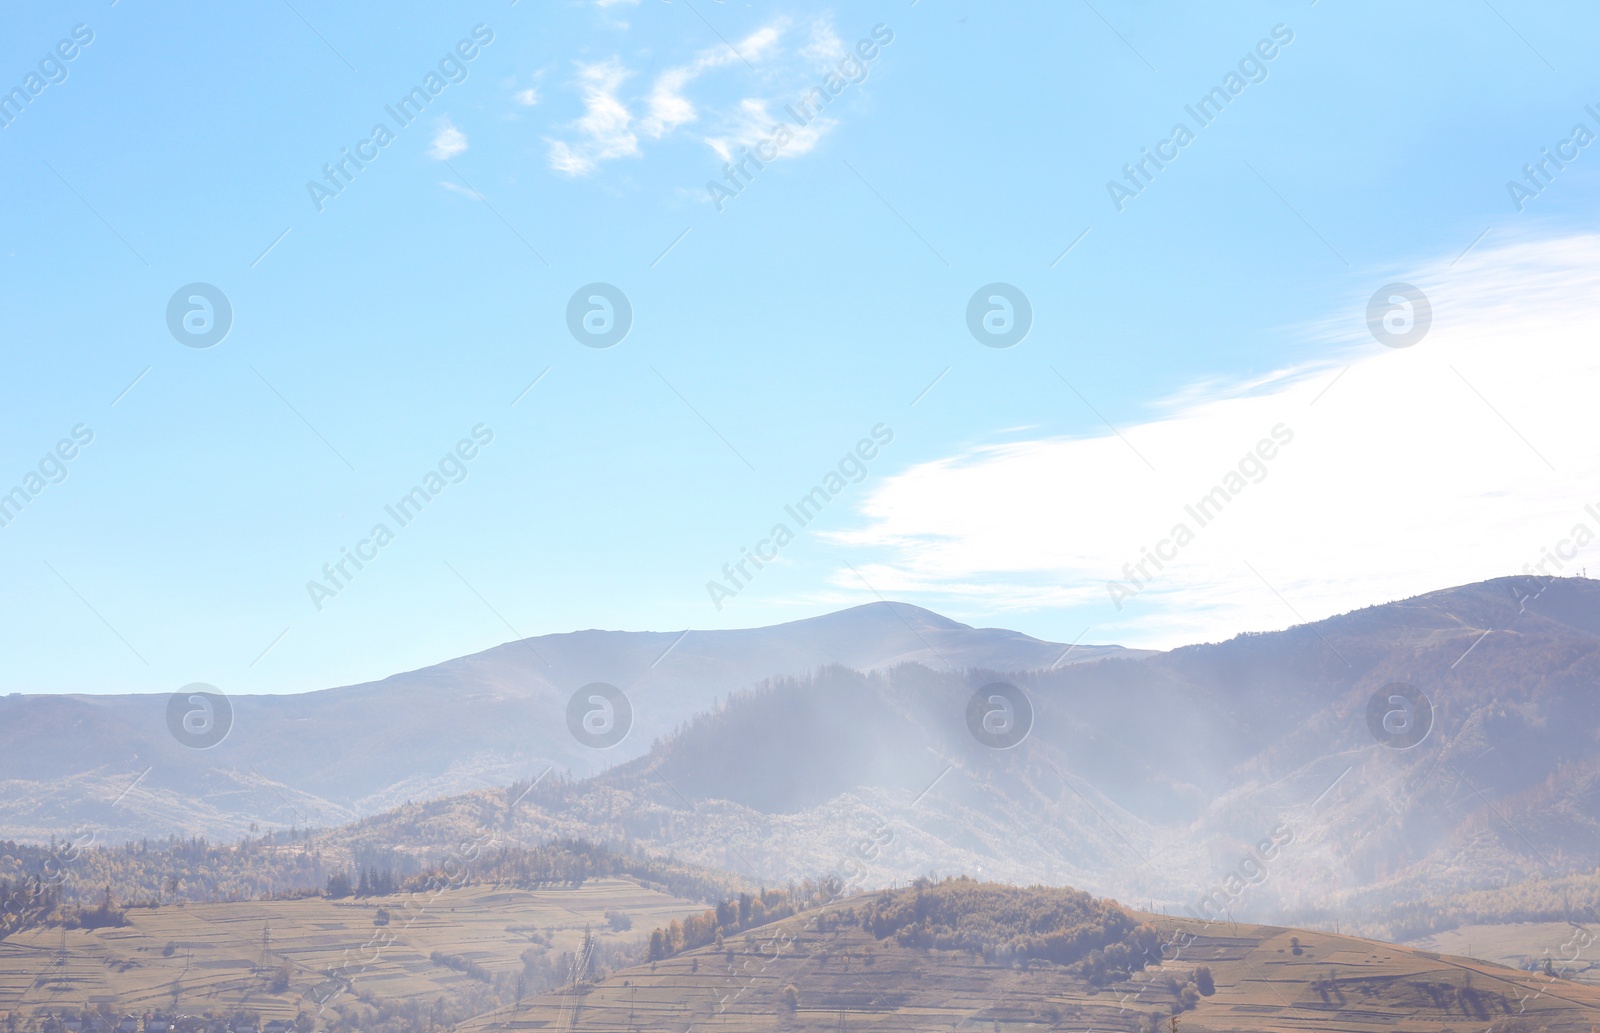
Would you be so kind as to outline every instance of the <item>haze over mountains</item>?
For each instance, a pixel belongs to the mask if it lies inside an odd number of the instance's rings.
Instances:
[[[907,663],[1013,671],[1077,663],[1126,652],[1118,647],[1049,643],[1003,629],[974,629],[912,605],[876,603],[772,627],[734,631],[646,632],[581,631],[514,642],[381,681],[305,694],[231,697],[234,726],[222,744],[201,752],[178,745],[166,726],[166,695],[16,695],[0,698],[0,838],[41,838],[89,823],[107,838],[201,834],[228,839],[255,825],[267,828],[337,824],[402,803],[511,782],[552,768],[585,775],[644,753],[657,738],[729,694],[776,675],[804,674],[831,664],[868,672]],[[576,741],[565,723],[566,703],[577,689],[594,681],[616,685],[630,697],[635,722],[628,736],[613,748],[599,751]]]
[[[298,696],[236,700],[237,728],[223,747],[186,757],[168,743],[159,700],[29,697],[0,701],[0,765],[10,809],[0,835],[41,835],[83,820],[104,828],[232,834],[209,815],[258,813],[275,827],[374,815],[325,835],[326,843],[438,853],[473,829],[504,820],[513,841],[572,834],[632,843],[770,883],[835,871],[874,885],[930,872],[1065,884],[1139,903],[1249,916],[1374,914],[1410,897],[1593,869],[1600,840],[1600,582],[1506,578],[1427,594],[1294,628],[1154,654],[1044,643],[1008,632],[971,629],[904,604],[870,606],[754,632],[689,633],[662,659],[676,635],[587,632],[517,643],[371,685]],[[573,742],[562,713],[573,686],[606,679],[632,696],[639,724],[592,778],[546,776],[507,819],[505,790],[454,791],[536,777],[552,762],[580,776],[595,769],[594,752]],[[974,690],[1001,679],[1024,688],[1036,713],[1030,734],[1011,750],[990,749],[971,735],[965,714]],[[1368,714],[1373,697],[1398,682],[1417,687],[1432,701],[1429,734],[1406,750],[1380,743]],[[129,759],[104,754],[118,740],[138,744]],[[119,804],[111,802],[147,764],[151,771]]]

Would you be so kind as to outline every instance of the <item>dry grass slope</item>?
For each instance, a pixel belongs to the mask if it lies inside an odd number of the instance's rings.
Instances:
[[[397,896],[336,900],[318,898],[130,908],[127,927],[95,929],[32,928],[0,941],[0,1014],[78,1011],[112,1000],[128,1012],[165,1011],[177,1011],[193,1013],[255,1010],[265,1019],[293,1019],[301,1009],[316,1014],[318,995],[351,1002],[358,993],[389,1003],[417,999],[428,1005],[441,996],[483,1002],[472,1011],[490,1009],[485,982],[430,959],[435,953],[473,963],[490,975],[522,972],[521,954],[552,928],[548,952],[576,951],[588,926],[602,943],[633,944],[650,928],[701,910],[704,904],[673,897],[620,878],[595,878],[576,889],[527,890],[474,886],[445,891],[429,900]],[[604,915],[619,910],[635,922],[629,933],[612,932]],[[272,981],[288,962],[289,987],[272,993]],[[329,983],[327,971],[343,969],[351,983]],[[375,925],[380,907],[390,913],[387,925]]]

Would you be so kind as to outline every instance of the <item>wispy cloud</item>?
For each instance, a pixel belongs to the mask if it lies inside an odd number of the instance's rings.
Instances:
[[[528,88],[517,92],[513,96],[514,101],[521,106],[528,107],[536,106],[539,102],[540,98],[537,88]]]
[[[475,191],[452,181],[446,180],[439,183],[446,190],[466,196],[475,200],[483,200],[482,196]]]
[[[699,138],[727,161],[739,147],[749,147],[770,136],[779,120],[772,109],[799,98],[802,92],[816,85],[847,52],[826,18],[808,24],[803,44],[786,54],[783,41],[792,27],[787,19],[777,19],[731,43],[707,47],[686,61],[659,72],[642,94],[624,95],[623,86],[633,75],[619,57],[579,66],[576,82],[586,110],[563,137],[548,138],[550,167],[573,176],[589,175],[610,159],[641,156],[641,141],[661,141],[692,124],[707,124]],[[813,118],[803,126],[792,126],[782,153],[789,157],[806,153],[838,122],[830,118]],[[695,88],[708,74],[724,68],[739,73],[731,97],[727,86]],[[759,82],[753,82],[749,67],[760,66]],[[760,86],[761,94],[751,94],[752,86]]]
[[[708,48],[689,63],[669,69],[656,78],[648,98],[648,114],[642,126],[646,134],[658,139],[698,117],[695,107],[684,94],[684,89],[708,71],[745,62],[760,62],[776,49],[785,23],[779,22],[760,29],[733,45]]]
[[[733,160],[735,150],[752,148],[773,137],[774,127],[780,120],[771,114],[768,101],[747,97],[723,119],[723,132],[719,135],[706,137],[705,142],[725,162]],[[794,157],[810,152],[825,134],[837,126],[838,120],[818,115],[804,126],[788,124],[787,141],[775,151],[778,157]]]
[[[430,148],[430,155],[437,160],[446,161],[468,150],[468,141],[466,136],[447,116],[439,120]]]
[[[1600,450],[1591,447],[1593,399],[1600,395],[1600,361],[1593,353],[1600,317],[1600,236],[1577,236],[1486,247],[1449,269],[1444,262],[1371,281],[1407,280],[1427,292],[1434,323],[1422,342],[1401,351],[1376,344],[1366,326],[1367,293],[1309,331],[1323,342],[1324,360],[1228,387],[1216,384],[1164,401],[1165,414],[1092,436],[1036,438],[996,444],[913,467],[883,482],[863,505],[866,526],[833,537],[873,557],[855,566],[881,593],[967,600],[991,609],[1085,607],[1103,633],[1131,644],[1166,646],[1290,624],[1382,601],[1453,584],[1521,572],[1584,521],[1600,531],[1583,507],[1600,501]],[[1231,473],[1245,486],[1202,528],[1188,509]],[[1117,610],[1106,585],[1143,561],[1149,586]],[[1158,568],[1145,557],[1182,522],[1195,536]],[[1245,461],[1279,425],[1294,435],[1268,462]],[[1599,540],[1567,563],[1564,573],[1600,563]],[[842,567],[835,582],[842,590],[858,587],[857,575]]]
[[[584,175],[593,171],[601,162],[619,157],[639,155],[637,134],[632,130],[633,117],[617,93],[630,74],[620,61],[611,59],[606,61],[579,65],[577,82],[584,101],[585,113],[574,125],[580,138],[575,142],[550,140],[549,160],[552,168],[573,176]]]

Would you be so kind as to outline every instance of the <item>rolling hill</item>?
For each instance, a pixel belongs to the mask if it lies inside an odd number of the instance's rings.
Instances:
[[[958,878],[869,893],[816,885],[731,899],[713,910],[618,877],[534,888],[472,881],[431,892],[335,900],[317,897],[133,907],[121,924],[98,928],[35,927],[0,940],[0,1015],[20,1029],[35,1029],[44,1015],[216,1016],[246,1027],[259,1019],[299,1020],[305,1029],[421,1033],[426,1030],[799,1031],[1096,1029],[1148,1033],[1171,1030],[1260,1031],[1586,1031],[1600,1020],[1600,988],[1549,975],[1357,937],[1272,926],[1168,918],[1068,889],[1012,886]]]
[[[806,913],[763,927],[755,937],[708,946],[619,972],[595,984],[577,984],[465,1022],[463,1030],[640,1030],[838,1031],[1089,1029],[1151,1033],[1156,1030],[1277,1031],[1562,1031],[1585,1033],[1600,1019],[1600,989],[1464,958],[1446,956],[1375,941],[1271,926],[1179,923],[1158,915],[1130,914],[1156,930],[1160,943],[1147,968],[1109,973],[1078,963],[999,961],[981,950],[909,943],[904,935],[879,935],[866,918],[877,898],[859,897],[838,902],[819,916]]]

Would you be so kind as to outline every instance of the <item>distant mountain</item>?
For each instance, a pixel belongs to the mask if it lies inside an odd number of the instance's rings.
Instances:
[[[879,605],[761,630],[677,635],[586,632],[521,642],[381,683],[300,696],[239,698],[235,733],[215,751],[183,751],[166,732],[159,700],[31,697],[0,703],[2,835],[49,834],[82,821],[108,838],[173,829],[227,835],[255,815],[263,826],[346,824],[318,835],[321,849],[370,855],[391,848],[437,857],[495,822],[514,843],[565,835],[641,846],[771,885],[838,872],[877,886],[931,872],[1073,886],[1156,908],[1287,922],[1385,928],[1398,907],[1418,899],[1595,869],[1600,812],[1600,581],[1509,577],[1383,604],[1307,625],[1160,653],[1067,647],[957,624],[913,607]],[[579,745],[565,728],[566,698],[590,679],[625,687],[639,717],[623,746],[602,753]],[[1034,714],[1027,737],[1003,750],[980,741],[993,682],[1015,685]],[[505,791],[460,791],[539,777],[509,818]]]
[[[1070,665],[1114,655],[1143,655],[1113,646],[1066,646],[999,629],[975,629],[906,603],[876,603],[771,627],[733,631],[643,632],[580,631],[519,641],[377,682],[304,694],[231,697],[233,728],[222,744],[201,752],[180,745],[167,728],[167,695],[86,696],[24,695],[0,698],[0,838],[41,839],[85,825],[107,840],[174,834],[228,838],[260,828],[337,824],[398,805],[537,775],[549,768],[586,775],[646,752],[654,739],[714,706],[719,698],[775,675],[802,675],[831,664],[868,672],[911,662],[944,669],[983,666],[1009,671]],[[635,720],[625,740],[603,751],[580,743],[567,729],[566,706],[577,689],[594,682],[610,683],[628,695]]]
[[[1226,642],[1020,673],[907,666],[867,673],[836,667],[805,678],[778,679],[698,717],[645,755],[585,781],[541,783],[519,815],[518,835],[531,839],[555,833],[632,841],[767,882],[858,871],[872,886],[931,872],[1072,885],[1121,899],[1210,914],[1380,926],[1397,907],[1417,898],[1595,868],[1600,818],[1600,582],[1511,578],[1446,590],[1274,633],[1245,635]],[[359,841],[421,844],[484,820],[484,801],[472,796],[423,804],[362,824]],[[972,694],[993,681],[1011,681],[1026,693],[1036,714],[1030,734],[1010,750],[981,745],[967,722]],[[1407,721],[1420,742],[1401,749]]]

